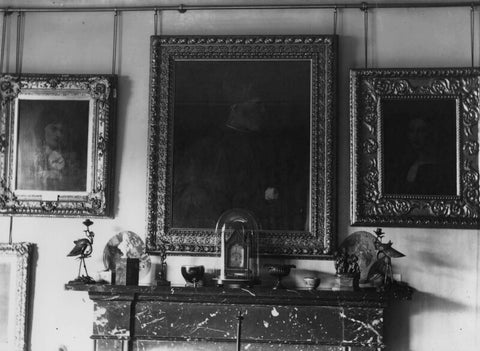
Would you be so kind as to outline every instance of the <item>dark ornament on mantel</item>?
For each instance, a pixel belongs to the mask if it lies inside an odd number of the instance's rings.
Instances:
[[[159,286],[169,286],[171,285],[170,281],[167,280],[167,265],[166,261],[167,255],[167,246],[169,242],[161,238],[159,238],[160,243],[158,245],[157,243],[157,248],[160,258],[161,263],[157,266],[156,279],[156,285]]]
[[[358,262],[358,257],[354,254],[348,254],[346,247],[342,247],[340,251],[334,254],[335,259],[335,263],[334,263],[339,286],[336,288],[343,289],[351,289],[356,290],[359,288],[360,272],[360,268]]]
[[[87,274],[88,273],[85,262],[86,258],[90,257],[93,251],[93,244],[94,232],[88,228],[94,223],[90,219],[86,219],[83,223],[86,227],[86,230],[84,230],[86,238],[82,238],[74,241],[75,246],[66,257],[73,257],[78,256],[79,261],[79,265],[78,276],[77,278],[69,282],[69,284],[94,284],[95,280]],[[85,275],[81,275],[82,265],[84,270]]]
[[[283,289],[285,288],[281,281],[283,277],[285,277],[289,275],[291,268],[296,268],[296,266],[295,265],[287,264],[265,264],[264,267],[266,267],[270,275],[275,277],[277,279],[275,284],[273,288],[274,290],[279,289]]]
[[[381,278],[383,283],[379,286],[379,290],[386,290],[394,287],[396,283],[393,278],[392,266],[391,262],[391,258],[395,258],[404,257],[405,255],[392,247],[393,243],[390,241],[387,243],[383,243],[382,240],[385,234],[381,228],[377,228],[374,232],[377,237],[375,241],[375,247],[377,250],[377,259],[370,268],[367,278],[368,280],[373,281]]]

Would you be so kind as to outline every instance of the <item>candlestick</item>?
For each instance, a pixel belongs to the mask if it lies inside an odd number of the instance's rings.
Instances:
[[[225,279],[225,235],[225,224],[222,228],[221,235],[221,253],[220,272],[220,278],[221,280]]]

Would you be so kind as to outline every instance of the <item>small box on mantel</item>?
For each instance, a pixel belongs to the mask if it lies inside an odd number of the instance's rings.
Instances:
[[[120,258],[116,264],[116,269],[114,283],[116,285],[138,285],[139,277],[139,258]]]

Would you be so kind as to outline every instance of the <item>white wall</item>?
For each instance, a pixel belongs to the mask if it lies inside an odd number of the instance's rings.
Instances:
[[[395,303],[386,325],[387,342],[391,351],[450,351],[456,349],[475,349],[480,343],[478,332],[480,328],[480,267],[479,230],[386,228],[387,237],[408,257],[394,261],[396,270],[417,290],[412,302]],[[153,12],[129,12],[120,14],[119,61],[118,138],[116,147],[115,219],[94,220],[95,252],[88,264],[92,272],[102,270],[102,248],[112,236],[123,230],[131,230],[144,237],[146,216],[146,194],[149,46],[149,37],[153,32]],[[90,341],[92,306],[86,293],[64,291],[63,284],[76,276],[77,262],[65,256],[75,240],[82,235],[82,219],[30,218],[16,217],[13,223],[14,241],[30,241],[38,244],[34,293],[31,351],[52,351],[64,344],[69,351],[82,351],[92,349]],[[369,67],[470,66],[469,8],[439,9],[409,9],[371,10],[369,17]],[[23,72],[38,73],[111,73],[113,13],[27,13],[23,54]],[[253,11],[192,11],[182,15],[177,12],[164,12],[161,17],[163,34],[332,34],[333,11],[319,10],[257,10]],[[371,230],[375,228],[354,228],[349,226],[349,92],[348,69],[363,67],[363,16],[360,10],[340,10],[338,20],[340,40],[338,140],[338,234],[340,239],[357,230]],[[206,258],[173,257],[168,259],[170,280],[182,284],[179,266],[188,262],[213,265],[215,260]],[[303,270],[317,270],[326,274],[334,271],[331,261],[294,261],[299,268],[290,281],[300,283]],[[0,0],[0,6],[95,4],[100,1]],[[16,14],[12,17],[8,38],[9,70],[14,71],[15,56]],[[475,14],[476,23],[475,64],[480,62],[479,28],[480,18],[478,10]],[[8,241],[9,218],[0,218],[0,241]],[[105,0],[101,4],[129,4],[126,0]],[[135,4],[150,4],[146,0]],[[157,3],[173,3],[166,0]]]

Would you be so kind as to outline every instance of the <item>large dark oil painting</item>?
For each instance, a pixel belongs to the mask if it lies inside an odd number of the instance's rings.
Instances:
[[[173,226],[180,228],[214,228],[217,220],[225,210],[236,208],[249,209],[256,217],[264,230],[308,230],[309,198],[311,81],[311,67],[309,61],[246,61],[181,61],[175,63],[175,95],[173,133]]]
[[[218,220],[226,210],[245,210],[252,214],[258,223],[260,255],[284,257],[330,258],[333,252],[335,221],[335,161],[336,37],[325,35],[266,36],[151,36],[148,173],[147,252],[155,254],[218,255],[221,247],[221,228],[216,228]]]
[[[17,151],[18,158],[16,172],[16,187],[19,190],[86,192],[87,179],[88,131],[89,127],[89,101],[63,100],[29,100],[19,99]]]

